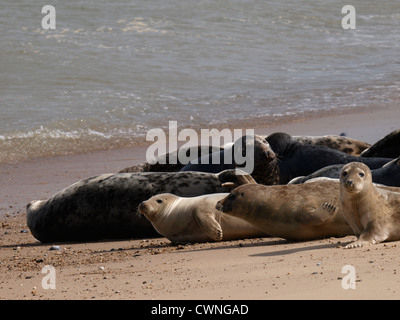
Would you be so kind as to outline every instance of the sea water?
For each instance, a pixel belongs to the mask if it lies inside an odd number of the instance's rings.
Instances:
[[[320,115],[360,108],[388,108],[399,103],[400,83],[400,1],[351,0],[347,3],[356,9],[356,29],[345,30],[342,26],[344,4],[333,0],[320,1],[314,0],[256,1],[238,0],[92,0],[56,1],[0,0],[0,162],[9,162],[40,157],[130,146],[144,142],[148,131],[155,128],[167,128],[170,121],[177,121],[179,128],[227,128],[254,123],[267,126],[277,121],[287,121],[309,115]],[[56,22],[55,29],[43,28],[42,21],[47,14],[41,11],[46,4],[55,7]]]

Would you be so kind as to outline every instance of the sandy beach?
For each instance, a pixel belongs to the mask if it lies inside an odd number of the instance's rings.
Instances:
[[[79,180],[98,174],[116,172],[126,167],[145,161],[146,146],[130,149],[102,151],[93,153],[40,159],[17,163],[0,165],[0,300],[19,299],[37,300],[52,299],[70,300],[79,299],[127,299],[164,300],[209,299],[213,300],[250,299],[258,300],[273,299],[398,299],[400,295],[400,242],[393,242],[347,251],[343,246],[355,237],[333,238],[307,242],[291,242],[276,238],[268,238],[201,244],[173,245],[165,238],[83,243],[54,243],[61,250],[50,250],[53,244],[41,244],[31,234],[26,224],[25,206],[31,200],[48,198],[60,190]],[[390,110],[378,110],[366,113],[341,114],[303,120],[256,129],[257,134],[268,134],[280,131],[295,135],[318,135],[347,133],[350,137],[373,143],[394,130],[399,129],[400,110],[395,108]],[[41,285],[47,274],[42,272],[44,266],[52,266],[55,271],[56,289]],[[344,266],[353,266],[356,277],[355,289],[346,289],[347,272],[342,272]]]

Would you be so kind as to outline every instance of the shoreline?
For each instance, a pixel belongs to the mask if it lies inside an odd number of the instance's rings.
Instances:
[[[256,133],[267,135],[271,133],[274,128],[287,128],[290,132],[290,128],[294,125],[294,128],[302,128],[301,123],[312,121],[318,123],[320,120],[325,122],[328,118],[338,118],[346,123],[345,116],[352,115],[366,115],[378,113],[389,113],[396,112],[396,108],[395,104],[385,105],[384,110],[374,105],[363,107],[352,107],[347,110],[342,108],[335,110],[328,110],[321,113],[314,111],[305,112],[301,114],[283,116],[280,118],[275,116],[271,117],[267,116],[259,118],[239,119],[241,120],[232,121],[228,124],[224,123],[216,124],[200,129],[199,125],[194,125],[194,130],[199,137],[202,129],[215,129],[219,131],[226,129],[233,131],[236,129],[255,129]],[[101,140],[92,142],[89,149],[84,149],[88,142],[85,140],[81,143],[80,139],[65,140],[64,143],[52,141],[51,144],[55,149],[45,151],[50,154],[43,155],[43,150],[33,152],[32,147],[24,150],[24,143],[20,143],[15,146],[23,154],[16,157],[16,152],[15,150],[9,155],[5,149],[6,156],[0,156],[0,166],[3,164],[15,164],[37,160],[68,156],[80,155],[96,153],[106,151],[111,151],[130,150],[149,146],[151,143],[147,141],[145,133],[142,137],[122,138],[122,143],[118,138],[114,138],[117,143],[113,146],[110,141],[106,142]],[[309,130],[306,135],[326,135],[326,132],[319,130]],[[163,128],[159,128],[168,135],[169,123],[167,120]],[[191,127],[184,127],[178,124],[178,133],[185,129],[192,129]],[[331,134],[338,135],[343,132],[337,132],[336,128],[332,128]],[[372,140],[380,134],[370,135],[369,140],[374,141]],[[346,133],[351,134],[351,130],[346,130]],[[294,131],[293,135],[300,134]],[[318,124],[314,127],[319,128]],[[352,126],[350,122],[348,126]],[[208,144],[210,142],[204,141]]]
[[[275,238],[269,238],[176,246],[171,246],[166,238],[142,240],[104,241],[88,243],[61,243],[61,251],[49,251],[51,245],[39,243],[27,230],[25,219],[25,206],[30,200],[44,199],[77,181],[97,174],[117,172],[122,169],[145,161],[146,145],[133,148],[98,151],[89,153],[36,159],[0,165],[0,299],[216,299],[385,299],[397,299],[400,291],[400,279],[397,275],[398,261],[400,250],[399,241],[359,249],[345,250],[340,246],[351,241],[354,237],[335,238],[306,242],[290,242]],[[321,135],[346,133],[349,137],[373,143],[398,128],[400,110],[390,109],[324,116],[264,127],[257,124],[255,134],[265,135],[280,131],[295,135]],[[354,265],[357,273],[357,290],[344,290],[341,285],[342,269],[344,265]],[[57,272],[57,289],[43,289],[41,283],[43,276],[41,272],[44,265],[53,265]]]

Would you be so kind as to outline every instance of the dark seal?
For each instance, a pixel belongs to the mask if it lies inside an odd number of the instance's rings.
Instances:
[[[278,163],[280,176],[280,184],[286,184],[293,179],[297,177],[309,175],[325,167],[337,164],[346,164],[352,162],[361,162],[367,165],[371,169],[378,169],[394,159],[382,158],[364,158],[351,156],[343,152],[322,146],[301,144],[293,140],[291,136],[285,133],[276,133],[267,137],[267,140],[278,159]]]
[[[396,130],[383,138],[366,150],[360,155],[363,157],[379,157],[396,158],[400,156],[400,130]]]
[[[246,158],[246,161],[253,161],[253,172],[248,172],[258,183],[268,185],[278,184],[279,180],[279,168],[275,154],[266,140],[259,136],[243,136],[242,138],[237,140],[231,147],[228,147],[219,152],[210,154],[206,156],[198,158],[195,164],[191,162],[180,170],[183,171],[195,171],[217,173],[229,169],[238,168],[244,170],[244,164],[238,164],[236,160],[239,158],[243,159]],[[254,154],[249,159],[247,151],[249,147],[253,148]]]
[[[392,187],[400,187],[400,157],[379,168],[372,171],[372,178],[373,182],[379,184]],[[344,166],[343,164],[339,165],[335,165],[324,168],[319,170],[312,174],[305,177],[299,177],[292,180],[289,184],[301,184],[312,179],[317,178],[324,177],[328,178],[339,179],[342,170]]]

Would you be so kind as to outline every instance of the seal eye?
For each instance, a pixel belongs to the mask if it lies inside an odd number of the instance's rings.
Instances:
[[[342,175],[344,176],[342,177],[346,177],[348,174],[347,170],[346,172],[345,170]]]
[[[360,171],[359,176],[363,178],[365,175],[365,173],[361,172]]]
[[[159,204],[163,203],[164,202],[160,199],[159,199],[155,201]]]

